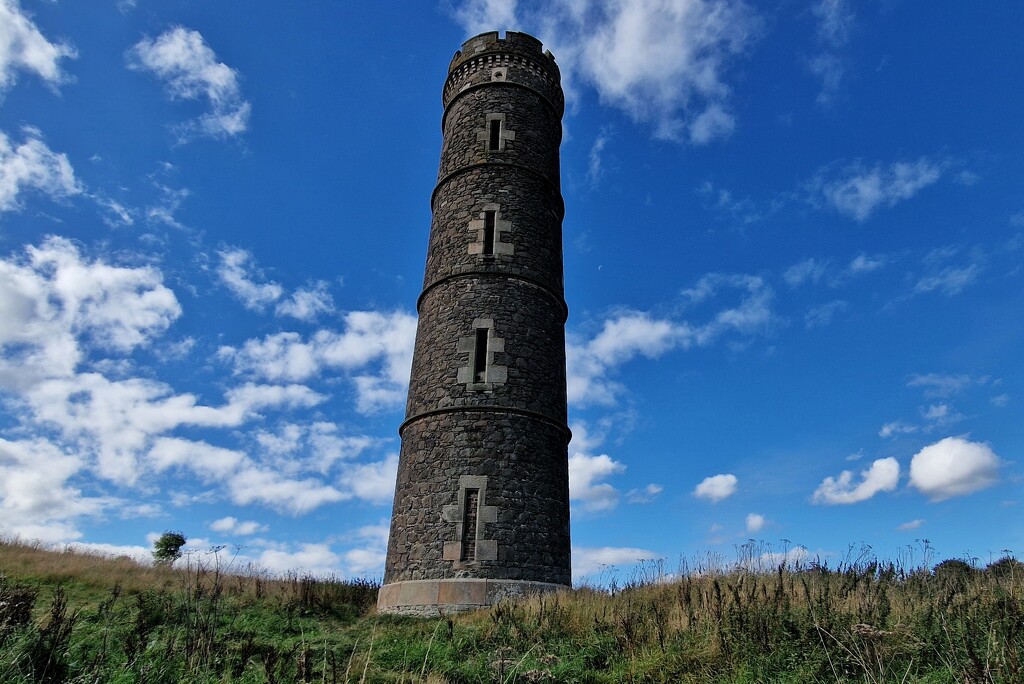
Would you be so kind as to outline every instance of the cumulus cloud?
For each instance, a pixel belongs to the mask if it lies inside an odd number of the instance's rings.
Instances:
[[[218,60],[213,50],[207,45],[199,32],[177,26],[154,39],[144,38],[132,47],[127,54],[129,68],[151,73],[161,79],[172,98],[187,100],[206,99],[211,110],[197,119],[183,124],[179,129],[181,143],[197,135],[221,138],[239,135],[247,129],[251,106],[241,95],[238,72]]]
[[[12,389],[23,388],[43,378],[71,376],[85,354],[84,343],[125,353],[145,343],[166,329],[182,313],[176,298],[163,284],[160,272],[150,267],[121,267],[84,257],[76,245],[65,238],[49,237],[39,246],[28,246],[22,254],[0,260],[0,327],[0,388]]]
[[[738,485],[738,478],[732,474],[719,474],[706,478],[694,488],[693,494],[695,497],[705,499],[716,503],[731,496],[736,492]]]
[[[11,211],[20,209],[19,197],[26,192],[38,192],[56,199],[78,195],[83,191],[66,154],[53,152],[44,142],[38,129],[27,127],[23,129],[24,138],[22,142],[17,143],[4,133],[0,131],[0,212]],[[3,6],[0,0],[0,13]]]
[[[26,14],[22,10],[18,0],[0,0],[0,96],[17,82],[18,72],[32,72],[52,87],[56,87],[68,78],[61,69],[61,59],[77,57],[76,51],[68,44],[50,42]]]
[[[341,575],[341,559],[325,542],[316,544],[300,544],[296,550],[280,549],[267,549],[261,552],[254,560],[257,566],[262,568],[272,575],[281,576],[300,570],[304,574],[325,577]]]
[[[415,338],[416,318],[404,312],[349,312],[342,317],[344,328],[343,332],[321,329],[305,340],[298,333],[286,332],[246,341],[241,348],[223,347],[217,353],[221,359],[231,362],[237,374],[259,377],[272,381],[307,380],[326,368],[348,371],[357,390],[357,410],[365,414],[400,405],[405,399]]]
[[[853,471],[843,470],[838,478],[826,477],[813,494],[812,501],[817,504],[851,504],[866,500],[883,491],[893,491],[898,483],[900,468],[898,461],[893,457],[875,460],[869,468],[861,472],[861,481],[855,485]]]
[[[736,124],[729,105],[731,89],[726,81],[730,67],[758,37],[763,22],[754,10],[742,0],[623,0],[586,6],[573,0],[550,0],[525,6],[492,0],[469,0],[459,3],[454,16],[470,34],[498,27],[526,31],[540,36],[557,57],[569,99],[575,98],[576,82],[594,87],[602,101],[623,110],[636,121],[652,124],[656,137],[701,144],[730,135]]]
[[[880,208],[894,206],[898,203],[911,198],[923,189],[937,182],[943,174],[945,165],[924,156],[915,161],[898,161],[887,164],[879,163],[870,168],[859,162],[841,166],[835,165],[822,169],[807,185],[811,195],[811,201],[817,203],[822,200],[837,211],[859,222],[865,221]]]
[[[356,537],[361,541],[363,545],[345,552],[344,557],[347,570],[350,575],[361,575],[378,574],[382,572],[386,556],[386,549],[390,530],[386,524],[362,526],[356,533]]]
[[[910,469],[910,484],[933,501],[938,501],[975,492],[993,485],[998,481],[998,470],[1002,462],[988,444],[970,441],[961,437],[948,437],[921,449],[912,459]]]
[[[218,519],[209,524],[209,528],[213,531],[225,534],[240,536],[248,536],[267,531],[267,526],[255,521],[239,521],[236,517],[230,516]]]
[[[746,515],[746,530],[748,534],[755,534],[761,531],[767,522],[764,516],[754,513]]]
[[[293,292],[290,297],[278,303],[274,313],[280,316],[289,316],[305,322],[313,322],[320,314],[334,312],[334,300],[328,289],[328,283],[324,281],[318,281],[309,288],[301,288]]]
[[[603,511],[613,509],[618,503],[619,493],[611,484],[600,481],[608,477],[625,472],[626,467],[622,463],[615,461],[606,454],[591,456],[577,452],[569,456],[570,501],[579,501],[583,511]]]
[[[632,564],[661,558],[658,553],[646,549],[626,547],[572,547],[572,575],[578,579],[620,565]]]
[[[63,451],[49,441],[42,439],[11,441],[0,438],[0,533],[52,543],[81,537],[76,522],[84,516],[98,515],[115,502],[107,498],[87,496],[71,482],[85,466],[81,457]]]
[[[391,503],[394,497],[394,491],[397,477],[398,461],[398,454],[392,454],[382,461],[348,466],[340,479],[342,486],[355,497],[372,503],[383,504]]]

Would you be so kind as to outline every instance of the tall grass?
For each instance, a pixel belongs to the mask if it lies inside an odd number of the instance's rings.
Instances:
[[[664,563],[649,563],[627,580],[506,603],[475,613],[425,620],[374,615],[376,584],[229,572],[210,556],[191,557],[171,571],[115,560],[47,556],[43,549],[0,549],[0,682],[545,682],[1024,682],[1024,565],[1008,556],[982,569],[954,559],[932,566],[927,546],[919,562],[877,560],[867,550],[852,552],[838,564],[782,562],[761,544],[742,545],[732,563],[711,559],[667,572]],[[37,563],[23,561],[34,552]]]

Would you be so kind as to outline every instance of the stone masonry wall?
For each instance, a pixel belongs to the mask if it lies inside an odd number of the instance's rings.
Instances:
[[[442,148],[437,185],[431,198],[433,214],[405,422],[384,580],[386,585],[417,580],[481,579],[569,585],[570,560],[565,353],[561,223],[564,209],[559,188],[559,150],[564,102],[554,58],[530,35],[509,32],[503,40],[494,32],[467,40],[452,61],[443,92]]]

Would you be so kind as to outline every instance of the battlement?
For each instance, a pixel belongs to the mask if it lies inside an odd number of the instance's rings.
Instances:
[[[499,37],[499,31],[492,31],[479,34],[465,41],[460,50],[455,53],[449,67],[449,74],[466,62],[480,55],[490,53],[499,53],[523,56],[539,62],[552,71],[557,81],[560,74],[552,52],[543,50],[543,42],[528,34],[519,32],[507,31],[504,38]]]

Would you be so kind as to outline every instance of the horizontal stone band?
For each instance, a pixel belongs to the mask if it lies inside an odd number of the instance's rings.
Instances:
[[[398,430],[400,437],[406,428],[412,423],[427,417],[449,413],[470,412],[483,412],[508,413],[536,419],[547,423],[563,432],[567,443],[571,440],[572,435],[571,431],[565,423],[544,414],[526,409],[489,404],[483,405],[453,406],[424,411],[409,417],[402,423]]]
[[[500,271],[487,271],[473,270],[452,274],[434,281],[426,286],[417,300],[416,307],[418,314],[423,301],[429,292],[441,285],[450,281],[467,278],[490,277],[497,277],[512,280],[518,280],[534,286],[542,290],[552,299],[562,312],[562,324],[568,319],[568,307],[563,297],[543,283],[535,279],[518,274]]]
[[[431,617],[492,606],[504,599],[521,598],[532,595],[570,589],[564,585],[534,581],[459,578],[453,579],[412,580],[390,583],[381,587],[378,596],[378,613]]]

